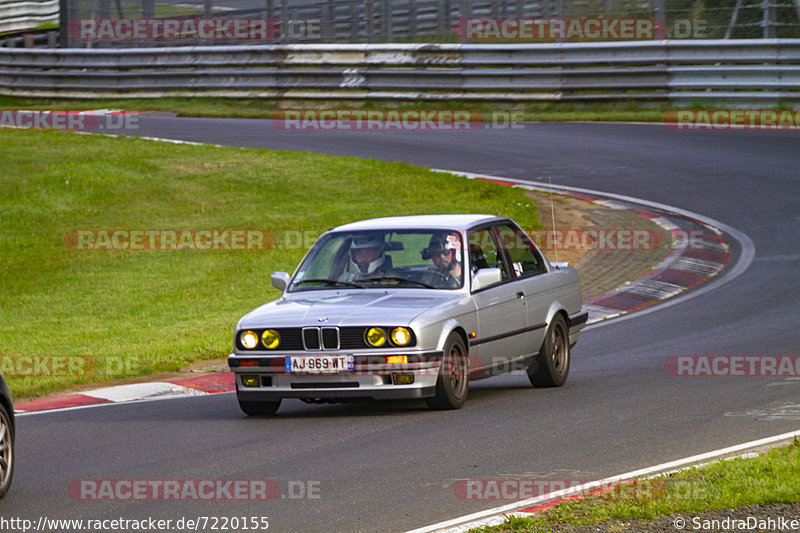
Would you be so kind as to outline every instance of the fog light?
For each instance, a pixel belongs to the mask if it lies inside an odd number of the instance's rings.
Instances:
[[[414,373],[392,373],[392,380],[394,385],[408,385],[414,383]]]
[[[405,355],[397,355],[393,356],[387,356],[386,359],[386,363],[389,364],[405,364],[409,361],[407,361],[408,357]]]
[[[243,387],[255,388],[260,386],[260,381],[258,375],[242,375],[241,380]]]

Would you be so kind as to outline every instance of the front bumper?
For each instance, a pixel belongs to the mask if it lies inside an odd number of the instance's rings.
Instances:
[[[275,356],[232,354],[228,356],[228,363],[234,374],[239,401],[273,401],[285,398],[316,399],[350,399],[361,398],[384,399],[416,399],[434,396],[442,355],[441,350],[421,353],[409,354],[409,362],[401,364],[385,364],[385,354],[378,356],[371,354],[354,354],[354,370],[335,373],[289,373],[285,371],[285,355]],[[411,383],[398,383],[399,379],[413,378]],[[244,386],[243,377],[249,377],[250,386]],[[242,366],[243,361],[249,362],[249,366]],[[253,361],[257,361],[258,365],[253,367]],[[305,353],[297,355],[310,355]]]

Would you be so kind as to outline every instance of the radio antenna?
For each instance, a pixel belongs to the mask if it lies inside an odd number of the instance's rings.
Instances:
[[[558,256],[558,241],[556,231],[556,222],[554,208],[553,192],[552,187],[552,183],[551,176],[548,176],[549,183],[550,187],[551,201],[551,215],[552,219],[553,233],[555,245],[555,260],[558,264],[559,261]]]

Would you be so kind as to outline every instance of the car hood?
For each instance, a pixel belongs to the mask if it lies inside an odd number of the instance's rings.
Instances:
[[[308,291],[288,294],[277,300],[264,305],[247,314],[240,320],[238,328],[279,327],[298,327],[328,325],[333,326],[378,325],[405,325],[424,312],[440,306],[445,306],[464,297],[462,293],[451,291],[436,291],[408,289],[398,290],[372,289],[345,291]]]

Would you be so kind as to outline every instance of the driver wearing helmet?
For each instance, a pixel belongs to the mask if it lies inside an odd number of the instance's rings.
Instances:
[[[356,281],[360,279],[379,277],[386,276],[389,265],[387,263],[387,257],[385,253],[386,246],[383,234],[377,233],[371,234],[363,234],[354,236],[350,245],[350,272],[345,272],[344,277],[345,281]]]
[[[461,252],[460,237],[456,234],[441,233],[432,235],[428,247],[423,252],[423,258],[428,255],[435,267],[428,273],[426,282],[437,287],[456,288],[460,287],[462,282]]]

